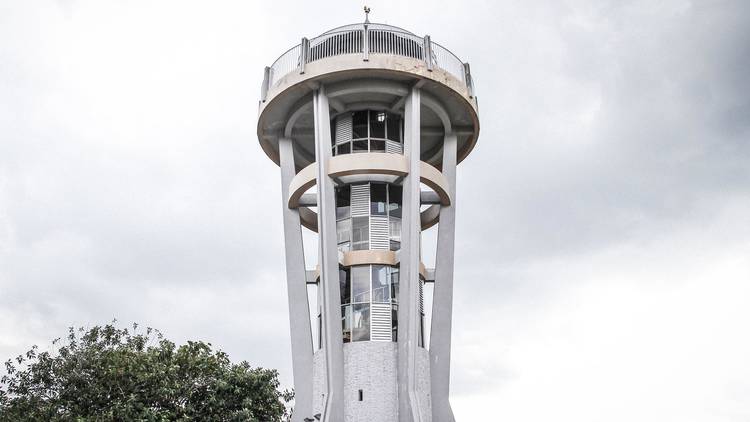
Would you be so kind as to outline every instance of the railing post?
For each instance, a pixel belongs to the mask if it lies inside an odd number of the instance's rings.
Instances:
[[[369,32],[368,25],[366,24],[364,25],[363,34],[363,61],[369,61]]]
[[[471,79],[470,67],[469,63],[465,63],[463,64],[464,70],[464,77],[468,92],[470,98],[474,98],[474,90],[472,78]]]
[[[270,81],[271,71],[272,69],[269,67],[265,67],[264,72],[264,77],[261,89],[261,102],[265,102],[267,98],[267,94],[270,87],[271,79]]]
[[[432,53],[431,40],[429,35],[424,35],[424,52],[425,56],[424,59],[426,63],[428,72],[433,70],[433,58]]]
[[[299,67],[300,71],[300,75],[305,73],[305,65],[308,60],[309,50],[309,41],[307,38],[303,37],[301,40],[300,50],[301,48],[300,57],[300,63]]]

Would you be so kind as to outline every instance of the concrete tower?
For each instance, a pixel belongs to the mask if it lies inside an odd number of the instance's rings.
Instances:
[[[367,21],[337,28],[293,46],[265,70],[257,131],[262,150],[281,168],[282,199],[295,397],[293,421],[454,421],[449,400],[449,382],[452,309],[456,165],[471,152],[479,133],[476,98],[468,65],[428,36],[421,37],[397,27]],[[438,223],[436,268],[425,268],[421,259],[421,232]],[[304,261],[302,228],[318,234],[318,263]],[[430,343],[425,345],[424,283],[434,283]],[[308,285],[317,289],[317,301],[308,302]]]

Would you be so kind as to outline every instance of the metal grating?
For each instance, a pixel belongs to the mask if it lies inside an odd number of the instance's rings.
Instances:
[[[421,279],[419,282],[419,310],[420,314],[424,315],[424,291],[423,293],[424,287],[424,283]]]
[[[351,185],[351,216],[356,217],[369,216],[370,200],[370,193],[369,184],[363,184],[361,185]]]
[[[353,121],[351,113],[347,113],[339,117],[336,121],[335,139],[337,145],[350,142],[352,140],[353,132],[352,127]]]
[[[392,341],[391,304],[376,303],[371,304],[371,341]]]
[[[386,153],[398,154],[402,154],[402,144],[391,140],[386,140],[385,145],[386,143],[385,147]]]
[[[388,217],[372,216],[370,219],[370,250],[390,250],[389,226]]]

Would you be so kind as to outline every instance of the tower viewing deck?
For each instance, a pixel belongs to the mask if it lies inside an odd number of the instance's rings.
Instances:
[[[280,56],[264,73],[257,130],[258,139],[265,154],[280,166],[288,297],[295,397],[293,422],[369,420],[411,422],[450,422],[454,420],[449,400],[453,272],[457,164],[471,152],[479,135],[478,105],[468,64],[427,36],[421,37],[398,27],[366,22],[339,27],[296,45]],[[426,268],[422,260],[422,231],[438,224],[435,268]],[[305,227],[318,239],[318,262],[306,262],[302,240]],[[432,303],[425,303],[425,285],[433,284]],[[308,287],[316,289],[316,301],[308,300]],[[433,308],[428,321],[425,307]]]

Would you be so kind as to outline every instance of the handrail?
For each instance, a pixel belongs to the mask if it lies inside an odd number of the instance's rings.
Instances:
[[[431,41],[429,36],[422,38],[400,28],[383,24],[353,24],[336,28],[309,40],[305,39],[285,52],[269,67],[267,78],[264,78],[263,92],[267,92],[271,88],[277,86],[283,77],[294,72],[304,73],[306,63],[334,56],[349,54],[361,54],[366,62],[371,54],[387,54],[408,57],[425,61],[428,69],[438,68],[451,74],[472,90],[468,67],[451,51],[437,43]]]

